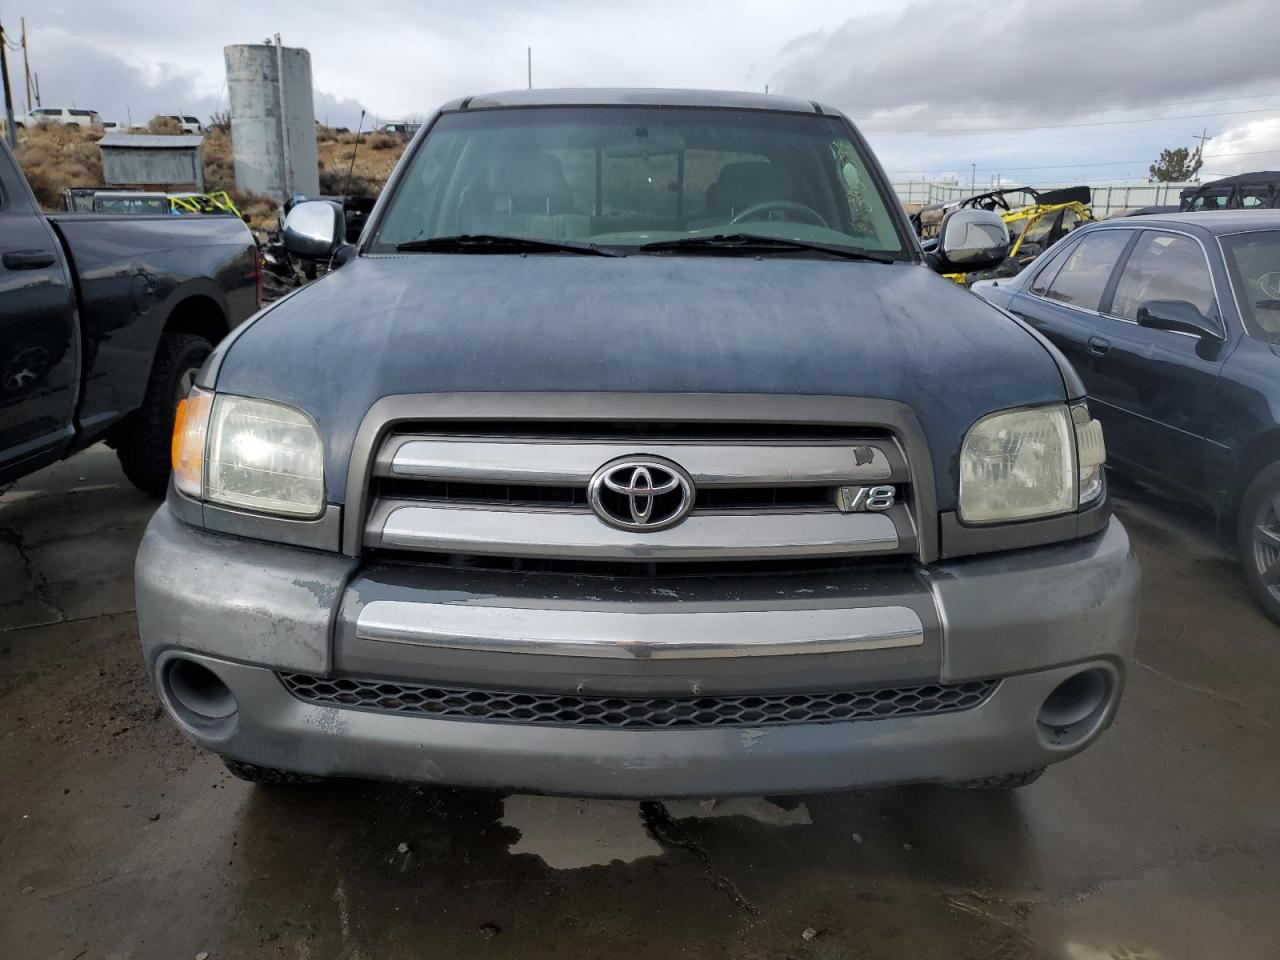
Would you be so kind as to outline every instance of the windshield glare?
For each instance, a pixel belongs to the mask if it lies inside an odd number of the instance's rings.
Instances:
[[[1221,240],[1240,304],[1250,331],[1260,330],[1269,341],[1280,337],[1280,231],[1270,230],[1223,236]]]
[[[846,124],[838,119],[815,115],[707,108],[576,107],[498,109],[451,113],[440,117],[410,163],[370,248],[384,253],[410,241],[467,234],[584,242],[626,247],[690,236],[748,233],[904,254],[903,242]]]

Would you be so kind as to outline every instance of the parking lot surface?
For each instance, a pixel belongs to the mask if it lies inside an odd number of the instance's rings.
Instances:
[[[1005,794],[917,786],[855,794],[669,803],[584,801],[345,782],[275,790],[233,780],[217,759],[189,745],[162,714],[142,668],[133,609],[132,564],[137,543],[155,504],[127,486],[110,451],[100,446],[12,486],[0,501],[0,958],[300,958],[520,957],[911,958],[915,960],[1274,958],[1280,948],[1280,631],[1256,610],[1228,552],[1214,541],[1209,520],[1135,487],[1118,487],[1118,507],[1144,566],[1144,610],[1138,654],[1116,725],[1091,749],[1024,790]]]

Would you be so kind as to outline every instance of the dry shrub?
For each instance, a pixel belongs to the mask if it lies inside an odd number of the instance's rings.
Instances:
[[[362,175],[352,172],[348,185],[348,170],[344,168],[322,167],[320,171],[320,189],[322,194],[338,196],[348,195],[376,195],[380,190],[383,183],[370,180]]]
[[[276,229],[279,211],[275,202],[267,197],[231,188],[228,192],[237,208],[252,228],[267,231]]]
[[[73,128],[55,124],[42,124],[37,127],[18,131],[17,158],[42,207],[48,210],[61,209],[63,203],[62,192],[66,187],[100,185],[103,179],[100,155],[97,144],[102,132],[86,128]]]
[[[369,136],[366,142],[369,149],[376,151],[390,150],[398,147],[403,149],[404,141],[399,137],[383,133],[374,133]]]
[[[335,141],[318,143],[320,183],[322,192],[328,194],[376,195],[385,183],[404,150],[406,142],[400,138],[377,134],[361,138],[357,146],[355,134],[340,135]],[[354,151],[355,161],[349,188],[344,191]],[[374,140],[389,141],[391,145],[373,149]]]
[[[206,189],[211,191],[220,190],[235,190],[234,150],[231,137],[229,133],[217,128],[206,130],[203,146],[203,161]]]
[[[147,130],[150,134],[163,135],[180,135],[184,133],[180,122],[170,117],[156,116],[151,119],[147,125]]]

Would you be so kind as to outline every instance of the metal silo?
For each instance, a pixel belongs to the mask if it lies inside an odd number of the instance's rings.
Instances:
[[[292,194],[319,195],[319,182],[310,55],[306,49],[282,47],[277,36],[275,44],[232,45],[224,48],[230,104],[236,182],[239,189],[281,201]]]

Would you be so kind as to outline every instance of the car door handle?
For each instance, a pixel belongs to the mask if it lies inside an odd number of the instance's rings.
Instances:
[[[1109,340],[1101,337],[1090,337],[1088,341],[1087,350],[1090,355],[1097,357],[1104,357],[1108,355],[1111,344]]]
[[[41,269],[53,266],[56,262],[55,256],[51,252],[43,250],[25,250],[7,252],[3,254],[3,263],[6,268],[12,270],[26,270]]]

